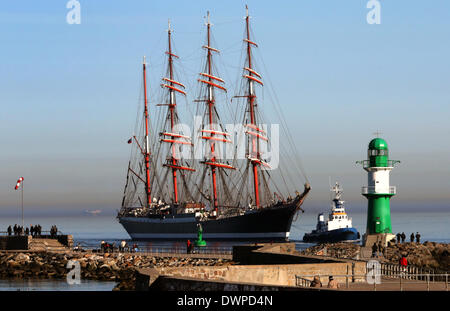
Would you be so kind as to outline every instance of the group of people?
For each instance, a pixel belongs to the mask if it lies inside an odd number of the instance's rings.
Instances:
[[[115,242],[111,243],[105,242],[106,241],[101,241],[101,246],[100,244],[101,251],[105,253],[108,252],[114,252],[118,250],[120,252],[138,252],[139,250],[138,246],[135,242],[132,247],[133,248],[130,248],[126,241],[124,240],[123,239],[117,248]]]
[[[16,224],[13,227],[9,226],[8,225],[7,232],[10,237],[14,232],[14,235],[26,235],[39,236],[41,235],[42,227],[39,225],[34,225],[36,226],[30,225],[30,228],[26,227],[24,230],[23,226],[20,226]]]
[[[378,258],[383,256],[385,255],[386,247],[385,248],[381,241],[378,241],[378,243],[375,242],[372,246],[372,257]]]
[[[336,280],[334,280],[333,276],[329,276],[329,281],[327,285],[327,288],[339,289],[339,285]],[[313,280],[310,285],[310,287],[322,287],[322,282],[321,284],[320,278],[319,276],[315,276]]]
[[[404,232],[400,233],[397,233],[396,238],[397,243],[404,243],[406,239],[406,236]],[[415,236],[414,233],[411,233],[410,238],[410,242],[413,243],[415,239],[417,243],[420,243],[420,239],[421,235],[420,236],[419,232],[416,232]]]
[[[57,234],[58,230],[56,226],[57,225],[53,225],[50,230],[50,233],[51,237],[55,237]]]
[[[101,250],[101,251],[105,253],[110,252],[114,252],[114,251],[116,248],[115,243],[111,243],[113,244],[103,241],[101,241],[101,246],[100,244]]]

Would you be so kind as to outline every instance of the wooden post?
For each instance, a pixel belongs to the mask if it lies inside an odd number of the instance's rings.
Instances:
[[[447,292],[448,290],[448,275],[446,272],[445,276],[446,290]]]
[[[400,291],[402,291],[403,290],[402,279],[403,278],[399,278],[400,284]]]
[[[429,291],[429,280],[430,274],[427,274],[427,291]]]
[[[352,262],[352,283],[356,282],[355,281],[355,264],[356,263]]]
[[[347,264],[346,268],[347,266],[346,281],[346,288],[349,288],[349,277],[348,279],[349,273],[349,267]]]

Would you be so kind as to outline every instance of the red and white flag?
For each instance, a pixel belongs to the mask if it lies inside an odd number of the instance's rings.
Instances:
[[[23,177],[20,177],[17,182],[15,188],[15,190],[19,190],[17,189],[21,186],[20,185],[24,179]]]

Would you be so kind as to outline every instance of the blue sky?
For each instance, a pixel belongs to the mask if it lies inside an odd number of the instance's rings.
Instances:
[[[278,1],[127,1],[81,0],[81,25],[66,24],[66,1],[30,1],[18,0],[0,2],[0,142],[0,213],[16,212],[19,197],[12,187],[19,176],[25,176],[26,204],[36,211],[75,211],[100,208],[112,212],[120,206],[130,147],[124,143],[133,130],[141,82],[140,62],[144,54],[150,58],[150,90],[160,77],[168,18],[172,20],[177,53],[186,59],[185,68],[188,74],[197,70],[200,54],[196,54],[204,38],[203,19],[207,10],[211,11],[215,40],[224,53],[224,64],[232,69],[224,74],[234,80],[232,65],[238,67],[246,2],[250,8],[253,30],[260,47],[259,52],[285,111],[313,189],[310,200],[312,209],[328,201],[328,178],[341,181],[347,201],[355,206],[364,206],[365,200],[360,194],[360,187],[366,184],[366,173],[354,162],[365,158],[367,144],[377,129],[390,145],[391,157],[403,161],[392,173],[391,183],[399,188],[395,199],[398,208],[437,206],[448,209],[450,198],[450,39],[450,2],[442,0],[426,1],[381,0],[381,25],[369,25],[366,21],[366,0]]]

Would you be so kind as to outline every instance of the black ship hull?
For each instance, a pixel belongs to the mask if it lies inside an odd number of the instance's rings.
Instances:
[[[209,240],[268,240],[273,241],[288,240],[292,222],[297,210],[297,205],[293,202],[290,204],[282,204],[258,210],[249,211],[242,215],[200,221],[195,218],[193,214],[169,215],[164,218],[160,217],[148,218],[150,217],[119,217],[119,221],[133,240],[148,240],[163,239],[176,240],[195,239],[197,236],[197,223],[201,222],[203,230],[203,238]]]

